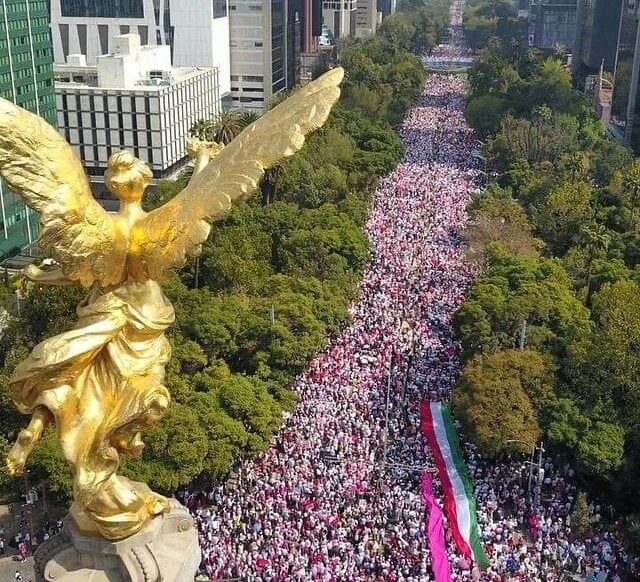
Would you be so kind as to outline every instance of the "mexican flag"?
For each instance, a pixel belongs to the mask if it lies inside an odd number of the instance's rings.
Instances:
[[[475,502],[471,481],[466,470],[452,418],[449,405],[439,402],[422,401],[421,406],[421,429],[427,440],[432,451],[443,490],[445,512],[452,535],[459,552],[472,559],[483,569],[490,565],[479,537]]]

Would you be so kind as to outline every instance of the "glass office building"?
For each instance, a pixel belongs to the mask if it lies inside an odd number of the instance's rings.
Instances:
[[[48,4],[46,0],[0,0],[0,96],[5,98],[41,116],[54,125],[56,121],[52,46],[49,28]],[[37,239],[39,226],[37,215],[23,204],[20,199],[9,190],[5,183],[0,182],[0,260],[17,253]]]

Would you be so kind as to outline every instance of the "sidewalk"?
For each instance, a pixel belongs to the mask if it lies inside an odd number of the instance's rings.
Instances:
[[[0,582],[14,582],[15,578],[14,578],[16,570],[22,574],[23,582],[35,582],[34,562],[33,557],[29,557],[24,564],[18,561],[14,561],[11,557],[6,557],[4,558],[0,558]]]

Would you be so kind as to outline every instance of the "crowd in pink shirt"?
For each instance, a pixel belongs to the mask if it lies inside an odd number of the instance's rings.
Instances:
[[[466,295],[476,270],[465,258],[462,236],[467,222],[466,206],[483,187],[471,153],[479,146],[464,119],[465,84],[461,76],[429,75],[421,101],[410,111],[400,131],[407,149],[403,161],[376,189],[367,228],[373,254],[361,282],[358,301],[351,307],[352,323],[294,382],[299,402],[265,453],[241,464],[228,480],[205,491],[184,491],[179,494],[196,515],[203,555],[202,571],[210,580],[319,581],[327,582],[368,580],[420,582],[433,581],[425,532],[425,509],[420,493],[420,472],[433,468],[426,444],[419,430],[418,403],[423,399],[448,400],[459,371],[458,349],[450,320]],[[579,542],[572,540],[568,515],[575,495],[571,470],[544,459],[545,474],[534,482],[540,491],[528,491],[521,460],[483,461],[470,446],[465,448],[477,495],[481,536],[492,562],[488,571],[481,572],[458,554],[448,540],[454,580],[529,581],[558,580],[562,567],[584,570],[591,564],[614,571],[626,560],[617,536],[594,522],[594,536]],[[453,38],[459,38],[460,0],[455,1]]]

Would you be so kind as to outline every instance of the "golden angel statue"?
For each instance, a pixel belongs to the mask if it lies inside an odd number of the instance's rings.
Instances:
[[[25,276],[40,284],[79,283],[90,291],[77,309],[78,321],[74,329],[41,342],[17,368],[8,385],[13,399],[21,413],[32,415],[28,427],[21,431],[7,459],[9,472],[21,474],[27,458],[43,431],[53,422],[64,454],[73,471],[73,497],[71,513],[80,531],[114,541],[135,534],[152,517],[166,510],[167,500],[144,485],[117,475],[120,454],[134,456],[142,452],[141,430],[158,422],[171,401],[163,381],[171,348],[164,334],[174,320],[174,311],[158,283],[196,254],[210,232],[210,222],[226,215],[233,201],[253,193],[266,170],[301,148],[306,135],[323,125],[339,96],[343,71],[338,67],[305,86],[256,121],[224,148],[194,140],[188,146],[196,159],[194,174],[183,191],[163,206],[146,214],[140,203],[153,175],[147,165],[125,150],[112,154],[104,177],[107,188],[121,200],[118,214],[108,214],[92,197],[87,177],[68,143],[46,121],[4,100],[0,100],[0,175],[41,217],[40,247],[58,263],[55,269],[26,268]]]

